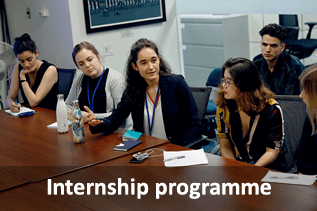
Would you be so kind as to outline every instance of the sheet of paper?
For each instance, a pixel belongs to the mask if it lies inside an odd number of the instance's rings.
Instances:
[[[288,184],[307,185],[312,185],[316,180],[316,175],[301,175],[288,173],[284,173],[278,172],[268,171],[268,172],[265,176],[261,181],[263,182],[267,182],[284,183]]]
[[[57,129],[57,122],[56,122],[54,123],[53,123],[47,126],[47,128],[50,128]],[[68,125],[69,127],[72,123],[73,122],[68,120]]]
[[[26,107],[20,107],[20,111],[17,113],[12,112],[10,109],[5,110],[5,112],[14,116],[18,116],[28,112],[32,112],[36,111]]]
[[[164,161],[164,163],[166,167],[170,167],[187,166],[204,164],[208,164],[208,160],[202,148],[198,150],[194,150],[178,151],[164,151],[164,160],[176,157],[185,156],[184,158],[171,160],[172,161]]]

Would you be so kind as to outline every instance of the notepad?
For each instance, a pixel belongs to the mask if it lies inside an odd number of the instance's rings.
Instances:
[[[203,149],[198,149],[200,150],[196,150],[176,151],[164,151],[164,160],[169,160],[167,159],[173,158],[179,156],[184,156],[184,158],[180,159],[174,159],[170,161],[164,163],[166,167],[172,167],[187,166],[204,164],[208,164],[208,160],[205,153],[204,153]]]
[[[5,110],[5,112],[14,116],[19,117],[29,116],[33,115],[35,111],[29,108],[25,107],[20,107],[20,111],[16,113],[11,111],[10,109]]]
[[[127,130],[123,136],[121,137],[129,139],[138,140],[142,134],[143,133],[135,131]]]
[[[47,125],[47,128],[50,128],[57,129],[57,122],[53,123],[49,125]],[[72,125],[72,121],[68,120],[68,126]]]
[[[118,145],[117,144],[114,148],[114,150],[121,151],[127,151],[142,143],[142,141],[137,141],[129,139],[130,140],[124,141]]]
[[[284,183],[288,184],[307,185],[312,185],[316,180],[316,175],[301,175],[297,174],[285,173],[269,171],[268,172],[265,176],[261,181],[261,182],[265,182]]]

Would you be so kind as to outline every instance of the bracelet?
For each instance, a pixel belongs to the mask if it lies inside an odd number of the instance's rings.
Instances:
[[[20,83],[22,83],[28,80],[25,79],[23,80],[21,80]]]

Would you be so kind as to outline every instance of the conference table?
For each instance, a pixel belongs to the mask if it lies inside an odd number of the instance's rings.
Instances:
[[[251,195],[234,192],[232,195],[228,193],[211,194],[211,184],[236,183],[252,183],[263,184],[261,180],[269,170],[267,168],[259,167],[206,153],[208,160],[208,165],[180,167],[164,167],[162,151],[181,151],[190,149],[172,144],[168,141],[149,136],[143,134],[140,139],[143,143],[125,153],[112,150],[114,146],[122,142],[120,136],[126,131],[121,129],[110,135],[99,134],[95,135],[90,134],[88,125],[85,124],[86,141],[82,144],[73,144],[71,130],[65,134],[58,134],[56,129],[48,129],[46,126],[56,121],[55,112],[41,108],[33,108],[37,112],[33,116],[20,118],[10,116],[0,109],[0,147],[1,151],[0,160],[0,210],[153,210],[205,210],[214,208],[220,210],[317,210],[317,184],[305,186],[271,183],[271,195],[255,194],[255,189]],[[69,194],[65,191],[63,196],[59,188],[55,196],[48,179],[55,184],[65,184],[69,181],[74,184],[102,183],[106,185],[112,184],[127,183],[128,193],[124,187],[120,196],[118,191],[112,195],[106,190],[105,194],[92,192],[89,196],[86,191],[84,195]],[[143,152],[150,149],[154,150],[151,156],[142,163],[128,163],[134,153]],[[199,190],[194,191],[190,198],[190,190],[186,193],[186,184],[189,189],[194,184],[200,184]],[[138,187],[145,183],[148,187],[148,192],[144,195],[138,195],[142,190]],[[164,191],[164,184],[167,188],[166,193],[159,191]],[[191,199],[196,195],[197,199]],[[134,186],[134,195],[132,190]]]

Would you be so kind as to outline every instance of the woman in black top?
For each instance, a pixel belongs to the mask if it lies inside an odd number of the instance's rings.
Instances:
[[[311,66],[304,70],[304,72],[300,76],[301,83],[302,89],[300,96],[303,100],[307,106],[307,110],[308,116],[305,121],[301,140],[300,144],[298,148],[297,155],[298,160],[297,163],[298,172],[302,174],[315,175],[317,174],[317,138],[316,119],[317,97],[317,64]]]
[[[22,94],[23,99],[25,104],[27,104],[31,107],[37,106],[55,110],[56,108],[58,89],[57,80],[58,82],[58,75],[57,70],[55,66],[45,61],[41,61],[37,59],[39,52],[34,42],[29,35],[25,33],[22,36],[15,39],[15,43],[13,49],[19,61],[19,63],[15,65],[12,75],[12,79],[9,94],[7,100],[7,104],[12,112],[19,112],[19,107],[22,107],[19,103],[17,104],[13,101],[17,98],[19,89],[21,88]]]
[[[89,119],[90,129],[92,133],[110,133],[117,129],[128,116],[131,112],[134,130],[160,138],[169,140],[173,143],[179,145],[185,145],[191,142],[200,135],[200,122],[198,118],[198,113],[194,98],[190,90],[183,77],[184,76],[171,74],[170,68],[160,54],[155,43],[147,39],[143,38],[132,45],[129,57],[126,66],[126,83],[127,85],[120,103],[109,117],[99,120],[96,119],[94,114],[86,107],[85,107],[90,115]]]

